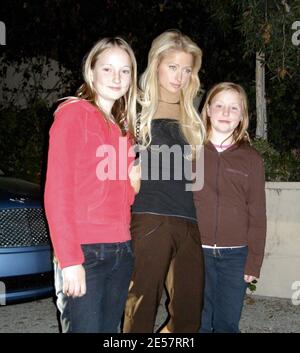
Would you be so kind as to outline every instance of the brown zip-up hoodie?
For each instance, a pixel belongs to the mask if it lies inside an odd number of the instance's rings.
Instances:
[[[263,162],[258,152],[247,143],[233,146],[222,152],[218,152],[210,141],[204,148],[204,185],[202,190],[193,192],[202,244],[206,245],[224,247],[248,245],[248,254],[244,274],[259,277],[264,254],[266,231],[266,215],[264,169]]]

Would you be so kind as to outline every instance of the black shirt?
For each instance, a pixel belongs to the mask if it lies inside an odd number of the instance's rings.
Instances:
[[[142,178],[140,191],[136,197],[131,210],[135,213],[149,213],[187,218],[196,222],[196,214],[191,191],[186,191],[186,185],[192,183],[191,178],[192,162],[183,157],[184,153],[190,153],[190,147],[185,141],[180,130],[177,120],[171,119],[153,119],[151,127],[152,137],[151,148],[141,152],[142,170]]]

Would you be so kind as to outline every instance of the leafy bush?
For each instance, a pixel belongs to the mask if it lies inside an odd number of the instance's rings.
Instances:
[[[284,152],[280,153],[270,144],[266,141],[262,139],[253,139],[252,144],[260,153],[264,161],[266,181],[273,181],[277,182],[281,181],[285,182],[300,181],[300,158],[299,151],[288,152]]]
[[[18,109],[14,107],[6,108],[0,110],[0,134],[1,138],[0,143],[0,168],[8,175],[39,183],[41,180],[41,176],[45,159],[45,154],[47,142],[49,123],[52,117],[52,111],[49,109],[44,101],[39,100],[34,102],[25,109]]]

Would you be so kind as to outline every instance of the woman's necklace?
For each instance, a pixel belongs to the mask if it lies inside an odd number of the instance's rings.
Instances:
[[[169,102],[162,100],[159,99],[158,101],[164,103],[169,104],[173,104],[177,105],[180,104],[180,101],[176,102]]]
[[[222,145],[215,144],[213,143],[214,146],[218,148],[228,148],[232,146],[234,144],[227,144],[229,145],[220,144]]]

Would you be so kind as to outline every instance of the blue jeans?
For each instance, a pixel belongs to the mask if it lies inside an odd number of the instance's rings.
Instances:
[[[111,243],[89,244],[82,245],[85,258],[84,266],[86,273],[86,280],[87,292],[83,297],[77,298],[66,297],[62,292],[63,286],[62,271],[56,264],[55,269],[55,284],[57,299],[57,306],[61,314],[61,323],[63,332],[104,333],[116,333],[122,316],[126,300],[133,267],[133,254],[131,248],[131,241],[121,243]]]
[[[247,284],[244,280],[244,272],[248,249],[246,246],[241,248],[233,248],[219,249],[203,248],[205,267],[204,307],[203,307],[200,333],[217,332],[240,333],[239,325]]]

